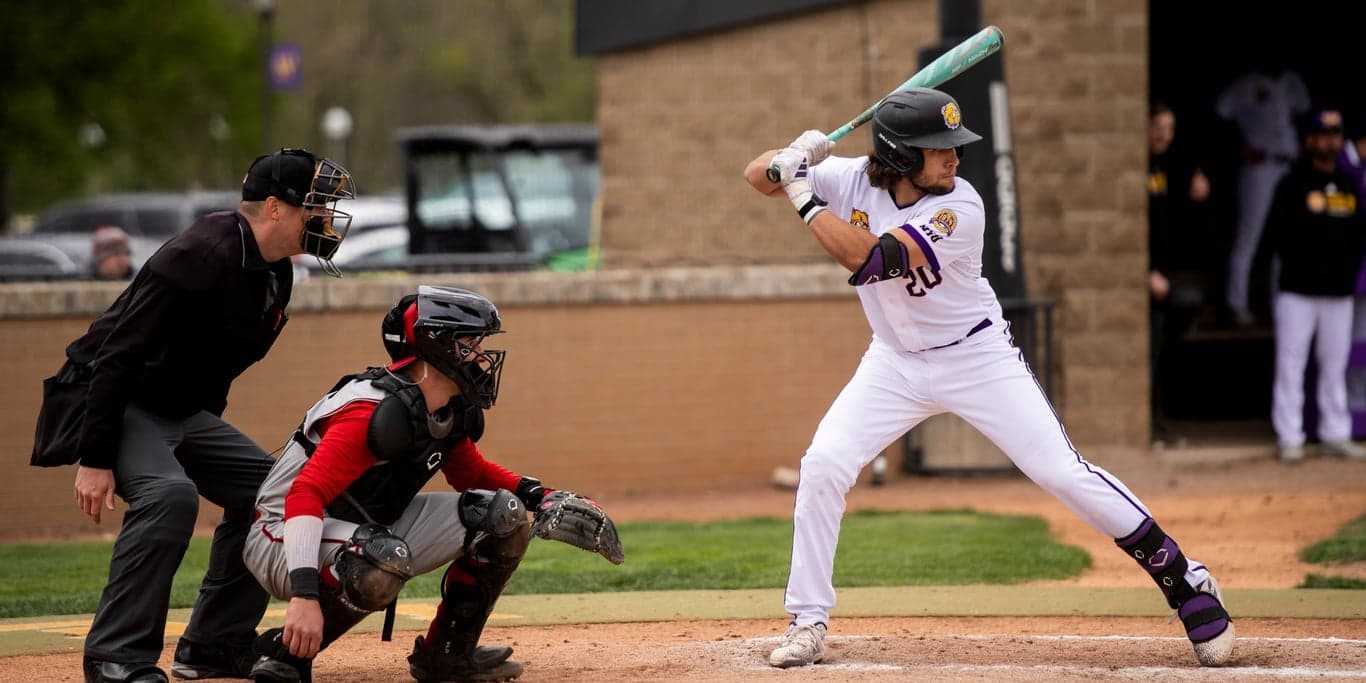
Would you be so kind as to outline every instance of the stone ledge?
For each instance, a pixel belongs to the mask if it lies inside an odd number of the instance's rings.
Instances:
[[[382,309],[420,284],[460,286],[483,293],[501,306],[732,300],[767,300],[855,298],[854,289],[847,284],[848,271],[834,264],[803,264],[621,269],[576,273],[533,272],[495,273],[392,274],[341,278],[315,277],[298,285],[289,310],[298,312]],[[0,284],[0,319],[94,316],[105,310],[124,289],[123,283],[93,282],[37,282]]]

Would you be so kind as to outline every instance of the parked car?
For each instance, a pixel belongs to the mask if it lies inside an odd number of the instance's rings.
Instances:
[[[104,194],[83,199],[61,202],[41,212],[30,234],[0,236],[0,280],[52,279],[89,277],[91,269],[91,239],[96,228],[102,225],[112,225],[122,228],[129,237],[132,266],[137,269],[168,239],[189,227],[197,217],[216,211],[236,209],[241,193],[226,191],[184,193],[150,192]],[[34,264],[34,260],[50,254],[52,247],[60,251],[65,259],[46,258],[44,265]]]
[[[40,240],[26,239],[14,239],[12,240],[0,240],[0,281],[45,280],[79,278],[83,273],[83,269],[61,249],[56,246]]]
[[[236,209],[241,192],[225,191],[184,193],[148,192],[106,194],[58,203],[39,214],[33,232],[40,235],[58,233],[89,233],[101,225],[116,225],[132,236],[160,237],[162,241],[186,229],[198,217],[215,211]]]
[[[339,267],[344,267],[371,256],[393,242],[393,230],[399,230],[406,233],[401,245],[403,253],[387,255],[393,261],[381,261],[389,267],[402,268],[402,256],[406,256],[407,206],[403,198],[397,195],[377,195],[360,197],[338,203],[338,210],[351,214],[352,218],[347,234],[332,261]],[[301,260],[308,269],[315,274],[322,269],[316,258],[306,257]]]

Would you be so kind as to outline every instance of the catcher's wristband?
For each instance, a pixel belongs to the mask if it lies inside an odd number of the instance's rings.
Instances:
[[[290,571],[289,576],[291,587],[291,597],[302,598],[316,600],[320,598],[320,574],[316,568],[305,567]]]
[[[543,486],[539,479],[532,477],[521,477],[515,492],[516,497],[521,501],[528,510],[535,511],[546,494],[547,490]]]

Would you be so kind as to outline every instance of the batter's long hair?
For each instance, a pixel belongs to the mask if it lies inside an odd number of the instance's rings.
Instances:
[[[877,159],[874,153],[870,151],[867,156],[866,174],[872,187],[891,191],[896,182],[902,177],[901,173]]]

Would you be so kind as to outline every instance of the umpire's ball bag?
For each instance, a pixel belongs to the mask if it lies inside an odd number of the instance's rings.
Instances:
[[[88,366],[74,364],[69,358],[56,374],[44,380],[42,402],[38,416],[30,464],[34,466],[53,467],[73,464],[78,460],[77,449],[86,413],[86,406],[90,375]]]

